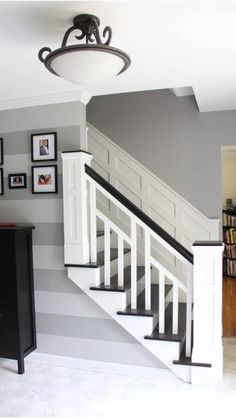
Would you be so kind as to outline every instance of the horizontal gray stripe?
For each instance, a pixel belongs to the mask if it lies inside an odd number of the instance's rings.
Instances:
[[[82,123],[84,123],[85,113],[85,105],[78,100],[76,101],[50,104],[48,105],[35,105],[35,106],[4,110],[0,112],[0,129],[5,132],[32,130],[43,132],[55,131],[55,127],[64,127],[77,126]]]
[[[76,338],[84,338],[92,340],[98,340],[122,342],[133,344],[137,344],[136,340],[118,324],[114,320],[110,319],[85,318],[71,316],[55,315],[37,313],[36,317],[37,319],[37,332],[47,334],[64,336]]]
[[[29,131],[22,131],[14,132],[0,133],[0,137],[4,138],[4,155],[19,154],[24,154],[31,153],[31,134],[37,133],[50,132],[57,132],[57,145],[58,151],[68,151],[72,150],[79,149],[80,137],[80,126],[69,126],[67,127],[51,128]]]
[[[64,250],[63,246],[47,245],[34,245],[33,248],[33,262],[34,268],[38,269],[53,270],[61,270],[65,269],[64,264]]]
[[[51,292],[74,293],[83,294],[82,290],[71,281],[67,276],[67,272],[64,270],[48,270],[34,269],[34,278],[35,290]]]
[[[91,298],[84,294],[74,293],[47,292],[43,291],[35,291],[35,300],[36,312],[41,313],[53,315],[58,315],[78,317],[95,318],[106,319],[110,319],[109,315],[94,302]]]
[[[17,132],[11,132],[0,134],[4,141],[3,146],[4,144],[4,155],[13,154],[26,154],[30,152],[31,148],[30,141],[30,137],[27,131],[21,131]]]
[[[55,199],[62,199],[62,175],[58,175],[58,193],[47,194],[43,194],[39,193],[38,194],[32,193],[32,181],[31,176],[27,176],[27,188],[17,189],[9,189],[8,184],[8,179],[6,176],[4,179],[4,195],[0,195],[0,200],[26,200],[46,199],[51,198],[51,197]],[[21,171],[22,173],[25,171]]]
[[[15,173],[26,173],[28,177],[29,176],[31,175],[31,166],[38,165],[47,165],[56,164],[58,168],[58,174],[62,174],[62,167],[61,152],[57,153],[58,160],[54,161],[47,161],[47,160],[39,162],[31,162],[31,155],[30,153],[24,154],[18,154],[4,155],[4,175],[8,178],[8,174]]]
[[[98,340],[92,344],[90,340],[79,338],[72,338],[38,333],[37,336],[37,340],[38,352],[57,355],[100,361],[149,367],[166,368],[161,362],[144,347],[140,344],[119,343],[115,342]]]
[[[49,222],[63,222],[63,210],[62,212],[63,204],[62,199],[55,199],[53,194],[48,194],[46,199],[41,198],[44,195],[34,195],[37,196],[35,199],[15,200],[2,200],[0,195],[0,218],[2,222],[11,221],[22,223]]]
[[[63,223],[35,223],[35,228],[33,236],[33,241],[34,245],[53,245],[60,246],[64,245],[64,240]]]

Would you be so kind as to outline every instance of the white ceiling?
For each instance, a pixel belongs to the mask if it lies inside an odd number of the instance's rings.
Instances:
[[[59,1],[30,1],[24,2],[0,1],[0,109],[8,108],[29,98],[37,104],[41,96],[52,95],[62,97],[80,95],[79,88],[49,73],[39,61],[37,55],[40,48],[46,46],[54,49],[59,47],[66,29],[71,25],[74,16],[81,13],[97,14],[101,21],[101,29],[108,25],[112,27],[113,35],[111,46],[122,49],[130,55],[132,63],[128,71],[111,81],[90,90],[90,94],[97,95],[146,90],[192,87],[200,110],[205,111],[236,109],[236,1],[216,1],[171,1]],[[183,89],[183,94],[192,89]],[[182,90],[175,90],[179,96]]]

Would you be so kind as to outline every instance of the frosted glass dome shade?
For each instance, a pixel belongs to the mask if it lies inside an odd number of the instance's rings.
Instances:
[[[125,60],[118,50],[108,47],[107,50],[95,48],[79,49],[74,48],[57,54],[55,50],[52,54],[47,63],[45,63],[48,68],[62,78],[73,83],[81,85],[88,85],[100,83],[113,78],[121,72],[126,65]]]

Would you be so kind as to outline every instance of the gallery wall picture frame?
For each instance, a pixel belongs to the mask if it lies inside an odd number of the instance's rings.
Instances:
[[[4,169],[0,168],[0,195],[3,195],[4,193],[4,181],[3,170]]]
[[[42,133],[32,134],[31,137],[31,161],[33,162],[52,161],[56,161],[57,159],[57,133],[55,132],[50,132],[48,133]]]
[[[3,165],[4,161],[3,146],[3,138],[0,138],[0,165]]]
[[[13,174],[9,174],[8,177],[8,185],[9,189],[22,189],[27,187],[27,177],[26,173],[15,173]]]
[[[56,193],[58,192],[57,166],[58,165],[42,165],[40,166],[32,166],[32,193],[35,194]]]

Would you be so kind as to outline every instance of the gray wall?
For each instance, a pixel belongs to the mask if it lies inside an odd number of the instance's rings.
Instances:
[[[221,217],[221,145],[236,145],[236,111],[227,111],[203,113],[199,113],[195,102],[194,97],[176,97],[168,90],[151,91],[96,97],[91,100],[87,106],[87,118],[90,123],[111,139],[159,177],[192,204],[209,217]]]
[[[33,234],[34,248],[34,266],[37,332],[38,348],[40,352],[97,360],[148,366],[161,367],[160,363],[102,310],[85,295],[67,277],[63,257],[63,231],[61,165],[60,151],[67,150],[79,149],[86,121],[85,116],[85,106],[79,103],[69,103],[57,105],[45,106],[0,112],[0,124],[1,130],[0,137],[4,138],[4,159],[5,194],[0,197],[0,220],[33,223],[36,228]],[[31,163],[30,148],[30,133],[56,131],[58,135],[58,154],[59,190],[58,194],[36,195],[31,193],[31,166],[41,163]],[[27,172],[28,189],[16,190],[9,190],[7,183],[8,173]]]

